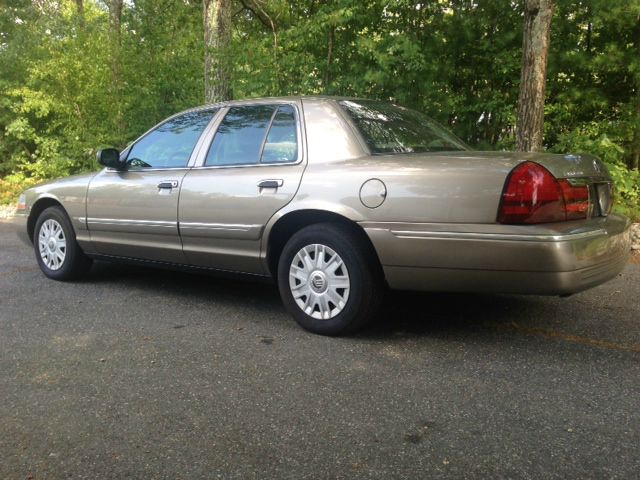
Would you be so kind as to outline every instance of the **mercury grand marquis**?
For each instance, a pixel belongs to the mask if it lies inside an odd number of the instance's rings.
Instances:
[[[339,335],[361,328],[375,315],[386,288],[449,292],[492,292],[565,296],[601,284],[617,275],[624,266],[630,249],[629,220],[612,213],[612,181],[604,164],[594,156],[473,151],[452,133],[418,112],[380,101],[326,97],[287,97],[228,102],[200,107],[174,115],[157,125],[120,152],[110,148],[97,152],[102,171],[57,180],[29,189],[20,197],[17,216],[23,237],[33,244],[37,262],[45,275],[56,280],[76,279],[89,269],[94,259],[135,262],[172,268],[192,268],[270,277],[277,283],[284,305],[302,327],[318,334]]]

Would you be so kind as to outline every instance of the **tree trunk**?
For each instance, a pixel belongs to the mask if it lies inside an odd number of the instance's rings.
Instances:
[[[81,28],[82,29],[83,29],[85,25],[84,8],[84,0],[75,0],[76,8],[76,12],[78,17],[78,21]]]
[[[520,89],[518,106],[516,138],[518,151],[535,151],[541,149],[543,139],[544,107],[548,51],[550,38],[550,28],[554,6],[554,0],[526,0],[524,18],[523,51]]]
[[[110,0],[108,3],[109,8],[110,26],[110,33],[111,49],[112,75],[114,83],[117,83],[119,79],[119,65],[121,41],[121,24],[123,5],[123,0]]]
[[[638,170],[640,162],[640,75],[639,73],[637,80],[636,94],[634,100],[634,105],[631,122],[633,134],[631,141],[630,155],[627,162],[630,169]]]
[[[203,0],[204,28],[204,45],[205,49],[204,70],[205,102],[213,103],[232,99],[231,76],[231,68],[228,49],[230,43],[232,31],[232,19],[231,0]]]
[[[331,26],[329,30],[328,37],[326,68],[324,82],[324,88],[325,94],[330,94],[330,86],[332,78],[331,75],[331,71],[333,59],[333,52],[335,37],[335,27]]]
[[[110,46],[111,50],[110,54],[111,58],[111,90],[112,100],[116,106],[115,127],[119,136],[124,131],[122,107],[120,98],[121,90],[121,75],[120,71],[121,53],[121,26],[123,7],[123,0],[108,0],[107,4],[109,9],[110,31]]]
[[[636,71],[635,74],[635,85],[636,89],[635,100],[635,114],[633,120],[633,136],[631,148],[631,154],[629,163],[629,167],[632,169],[638,170],[640,165],[640,72]],[[639,18],[635,28],[635,49],[640,55],[640,18]]]

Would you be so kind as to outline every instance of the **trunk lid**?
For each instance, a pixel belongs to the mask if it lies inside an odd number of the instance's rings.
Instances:
[[[470,159],[478,159],[478,161],[501,162],[506,166],[512,168],[524,161],[531,161],[542,165],[558,179],[567,178],[578,178],[591,179],[595,181],[612,181],[604,163],[595,156],[588,154],[557,154],[542,152],[530,152],[472,151],[456,151],[454,152],[439,152],[434,155],[445,157],[460,157]]]
[[[551,172],[556,179],[567,179],[571,185],[587,185],[589,193],[589,208],[587,218],[602,216],[606,216],[610,213],[613,203],[613,182],[605,164],[596,156],[588,154],[570,154],[529,153],[525,154],[517,154],[522,160],[535,162],[541,165]]]
[[[533,161],[543,166],[559,179],[565,178],[569,179],[574,178],[590,179],[594,181],[611,181],[611,178],[604,163],[595,156],[588,154],[564,154],[538,153],[516,153],[517,156],[524,161]]]
[[[588,154],[559,154],[534,152],[530,153],[514,152],[467,152],[465,156],[488,159],[503,158],[511,164],[513,168],[523,162],[534,162],[544,167],[558,180],[566,179],[573,186],[587,185],[589,193],[589,206],[587,218],[601,216],[607,216],[611,210],[613,202],[613,182],[605,164],[596,156]]]
[[[441,165],[456,168],[457,172],[455,176],[461,179],[466,171],[475,170],[475,177],[479,179],[486,176],[495,175],[496,181],[500,182],[500,192],[495,192],[500,194],[514,168],[524,162],[533,162],[539,164],[547,170],[558,180],[567,179],[572,186],[587,185],[589,192],[589,202],[588,217],[605,216],[610,212],[613,201],[613,182],[604,163],[595,156],[588,154],[558,154],[538,152],[464,151],[453,151],[449,152],[437,152],[408,154],[387,157],[396,159],[401,158],[402,161],[397,161],[398,167],[420,168],[428,165],[431,170]]]

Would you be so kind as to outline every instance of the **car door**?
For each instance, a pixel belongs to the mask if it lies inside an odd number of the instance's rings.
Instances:
[[[299,105],[293,103],[282,103],[232,106],[225,110],[209,148],[196,167],[188,172],[183,181],[178,212],[180,232],[186,257],[191,264],[226,270],[260,274],[264,273],[260,260],[260,241],[265,225],[273,214],[291,201],[298,188],[304,167]]]
[[[127,168],[122,171],[106,169],[99,173],[90,183],[87,194],[87,224],[95,251],[100,254],[179,263],[185,263],[177,222],[178,201],[182,180],[195,159],[200,138],[214,116],[217,109],[203,109],[189,112],[170,118],[143,136],[125,151]]]

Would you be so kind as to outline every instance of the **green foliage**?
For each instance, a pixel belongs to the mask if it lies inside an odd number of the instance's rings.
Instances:
[[[618,164],[609,166],[609,170],[615,182],[617,188],[616,193],[619,194],[616,199],[615,210],[628,216],[635,222],[640,222],[640,171],[636,169],[632,170],[623,165]]]
[[[481,149],[513,149],[522,49],[522,3],[509,0],[443,0],[424,2],[405,0],[235,0],[233,42],[227,54],[233,59],[233,90],[236,97],[302,94],[348,95],[390,100],[424,111],[453,130],[467,142]],[[84,0],[84,16],[80,16],[74,0],[48,1],[0,0],[0,202],[10,201],[23,185],[96,167],[95,149],[105,146],[122,147],[169,114],[203,103],[203,33],[201,0],[134,0],[125,2],[119,39],[115,44],[106,1]],[[638,171],[627,168],[640,146],[640,0],[568,0],[556,3],[549,57],[544,147],[554,152],[591,152],[604,159],[616,181],[620,206],[638,217]]]
[[[590,153],[596,155],[605,162],[616,186],[617,207],[619,211],[628,215],[636,220],[640,220],[640,171],[627,168],[625,160],[625,150],[621,144],[624,138],[619,134],[622,130],[618,124],[613,122],[592,122],[578,126],[575,130],[559,135],[557,144],[552,149],[556,151],[563,152]]]
[[[84,17],[79,16],[75,1],[68,0],[60,2],[17,2],[12,6],[0,6],[0,69],[3,73],[0,80],[0,202],[12,201],[21,188],[48,179],[97,168],[94,152],[102,146],[122,147],[163,118],[175,112],[201,103],[202,85],[201,6],[199,2],[138,0],[123,11],[120,54],[114,58],[110,36],[108,11],[102,2],[84,0]]]

